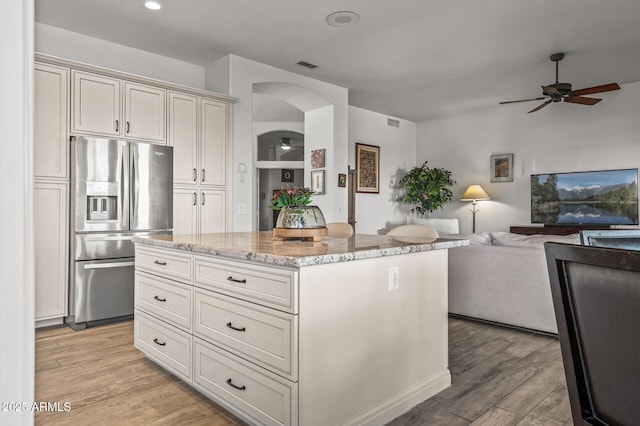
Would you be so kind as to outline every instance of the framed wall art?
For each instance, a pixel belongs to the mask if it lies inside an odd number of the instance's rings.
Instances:
[[[512,182],[514,179],[514,174],[513,169],[514,165],[513,161],[514,155],[512,154],[500,154],[498,155],[492,155],[490,158],[490,168],[491,172],[490,181],[493,182]]]
[[[325,166],[325,149],[318,149],[316,150],[312,150],[311,153],[311,168],[315,169],[318,168],[324,168]]]
[[[364,144],[356,143],[356,192],[363,193],[379,193],[380,156],[380,147]]]
[[[325,184],[324,180],[325,172],[324,170],[318,170],[316,171],[311,171],[311,191],[313,191],[315,195],[325,195]]]
[[[292,169],[282,169],[281,174],[281,182],[289,183],[293,183],[294,181],[294,170]]]
[[[338,187],[346,187],[347,174],[338,174]]]

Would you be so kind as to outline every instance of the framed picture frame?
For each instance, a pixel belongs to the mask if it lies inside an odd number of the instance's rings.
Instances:
[[[356,192],[361,193],[379,193],[380,156],[380,147],[366,144],[356,143]]]
[[[313,191],[315,195],[325,195],[325,170],[315,170],[311,172],[311,191]]]
[[[346,187],[347,174],[338,174],[338,187]]]
[[[293,183],[294,181],[294,170],[292,169],[282,169],[281,174],[281,182],[289,183]]]
[[[323,168],[325,167],[325,149],[317,149],[311,151],[311,167],[312,169]]]
[[[514,154],[498,154],[490,156],[490,182],[512,182],[514,179]]]

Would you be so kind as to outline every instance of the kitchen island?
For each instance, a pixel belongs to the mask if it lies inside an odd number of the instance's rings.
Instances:
[[[447,249],[469,244],[466,240],[440,239],[425,242],[419,239],[357,234],[350,238],[324,237],[321,242],[273,241],[270,231],[222,234],[157,236],[136,239],[135,345],[151,359],[251,424],[299,425],[384,424],[449,386],[447,335]]]

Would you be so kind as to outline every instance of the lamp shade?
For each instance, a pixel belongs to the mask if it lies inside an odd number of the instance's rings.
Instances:
[[[490,198],[480,185],[470,185],[464,193],[460,201],[467,201],[486,200],[490,200]]]

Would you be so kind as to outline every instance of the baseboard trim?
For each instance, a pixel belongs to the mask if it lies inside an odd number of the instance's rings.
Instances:
[[[367,425],[371,426],[384,425],[396,418],[405,413],[418,404],[437,394],[451,385],[451,377],[449,369],[446,369],[436,376],[426,380],[407,390],[388,399],[377,406],[361,413],[344,423],[345,426],[356,425]]]
[[[455,313],[448,312],[448,316],[454,318],[458,318],[487,324],[505,328],[508,328],[520,331],[543,335],[551,337],[559,338],[557,333],[548,332],[509,324],[478,318]]]

